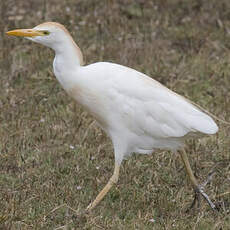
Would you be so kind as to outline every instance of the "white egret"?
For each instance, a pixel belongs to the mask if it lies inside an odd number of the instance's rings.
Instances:
[[[215,204],[211,201],[203,189],[203,184],[199,185],[191,169],[184,147],[184,143],[187,138],[194,137],[200,137],[200,134],[214,134],[218,131],[218,127],[211,117],[199,109],[186,99],[172,91],[146,75],[135,70],[121,65],[107,62],[99,62],[84,66],[82,53],[79,48],[75,43],[70,34],[63,25],[53,22],[47,22],[30,29],[18,29],[7,32],[8,35],[21,36],[51,48],[55,51],[55,57],[53,63],[53,70],[56,77],[66,92],[79,103],[84,106],[95,119],[100,126],[111,139],[114,147],[115,163],[114,173],[106,185],[91,204],[86,208],[87,211],[93,209],[103,198],[113,185],[117,183],[119,175],[119,170],[123,159],[134,152],[142,154],[150,154],[157,149],[166,149],[179,152],[195,192],[194,204],[201,193],[212,209],[216,208]]]

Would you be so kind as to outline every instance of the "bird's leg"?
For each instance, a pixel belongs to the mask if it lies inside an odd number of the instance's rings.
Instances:
[[[197,200],[198,202],[198,208],[200,205],[200,194],[201,194],[211,207],[214,211],[216,208],[216,207],[213,203],[209,198],[207,194],[203,191],[205,185],[210,181],[213,173],[209,175],[208,179],[203,184],[199,185],[192,171],[187,155],[185,151],[186,150],[181,150],[183,151],[179,151],[181,157],[184,164],[185,168],[190,180],[192,183],[193,188],[195,193],[194,199],[190,208],[194,208],[193,207],[195,204]]]
[[[119,177],[119,173],[120,165],[116,163],[115,164],[114,172],[112,176],[106,185],[102,190],[97,196],[94,201],[87,206],[86,211],[86,212],[91,210],[101,201],[111,188],[113,185],[117,183]]]

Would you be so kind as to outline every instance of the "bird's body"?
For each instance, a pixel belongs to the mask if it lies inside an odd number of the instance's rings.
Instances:
[[[214,134],[218,129],[214,121],[207,115],[190,103],[184,98],[165,87],[161,84],[146,75],[135,70],[121,65],[105,62],[100,62],[86,66],[79,66],[70,73],[61,73],[56,69],[60,69],[54,61],[54,72],[59,81],[68,94],[81,104],[92,114],[99,124],[102,129],[109,135],[113,142],[115,149],[116,158],[120,163],[124,156],[128,155],[134,152],[139,153],[151,153],[156,149],[169,149],[174,150],[183,147],[184,141],[187,137],[202,134]]]
[[[110,188],[118,180],[119,167],[124,157],[129,155],[134,152],[144,154],[152,153],[156,149],[166,149],[175,150],[183,148],[185,139],[192,136],[198,136],[201,134],[213,134],[217,132],[218,128],[212,118],[203,112],[183,97],[175,93],[156,81],[146,75],[135,70],[124,66],[107,62],[99,62],[85,66],[83,66],[83,58],[80,50],[73,40],[68,31],[60,24],[51,22],[42,24],[37,26],[31,30],[18,30],[7,32],[11,35],[24,36],[34,41],[45,45],[51,48],[55,51],[55,58],[53,64],[54,74],[67,93],[79,103],[85,107],[111,139],[114,147],[115,159],[115,168],[114,175],[106,186],[93,203],[88,209],[92,208],[100,201]],[[198,186],[193,175],[191,177],[194,187]],[[186,167],[187,162],[184,156],[182,155]]]

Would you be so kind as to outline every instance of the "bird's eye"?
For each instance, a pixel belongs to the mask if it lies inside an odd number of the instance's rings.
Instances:
[[[51,33],[48,31],[43,31],[44,36],[45,35],[49,35]]]

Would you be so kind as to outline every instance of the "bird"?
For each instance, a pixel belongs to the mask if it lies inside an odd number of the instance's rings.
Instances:
[[[192,185],[194,192],[194,199],[191,207],[200,200],[201,195],[213,210],[217,209],[216,205],[212,202],[204,190],[205,183],[199,184],[192,171],[185,148],[185,141],[190,138],[199,138],[206,135],[212,135],[218,132],[218,127],[214,120],[206,112],[189,100],[173,91],[147,75],[136,70],[122,65],[109,62],[98,62],[88,65],[84,65],[82,52],[64,25],[57,22],[45,22],[30,29],[16,29],[6,32],[7,35],[23,37],[37,43],[39,43],[50,48],[56,53],[53,62],[53,71],[58,81],[66,92],[70,96],[85,108],[94,118],[99,126],[108,136],[112,142],[115,162],[114,171],[111,177],[105,186],[91,203],[86,207],[85,211],[88,212],[95,208],[98,204],[118,181],[120,168],[122,161],[133,153],[142,154],[152,154],[158,149],[178,152],[181,157],[185,169]]]

